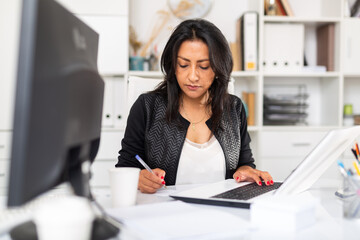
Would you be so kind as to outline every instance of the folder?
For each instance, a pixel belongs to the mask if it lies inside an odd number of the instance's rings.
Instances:
[[[242,70],[247,71],[256,71],[258,68],[258,12],[245,12],[238,21],[237,28],[237,39],[240,40],[240,48],[241,58]]]
[[[278,73],[289,72],[299,72],[303,69],[304,49],[304,35],[305,29],[304,24],[298,23],[266,23],[264,26],[264,63],[263,61],[264,72]]]

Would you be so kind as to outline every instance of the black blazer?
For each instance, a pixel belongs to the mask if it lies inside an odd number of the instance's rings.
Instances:
[[[117,167],[137,167],[143,169],[143,166],[134,158],[137,153],[152,169],[157,168],[163,169],[166,173],[165,178],[166,185],[174,185],[176,181],[176,177],[180,156],[188,128],[190,123],[178,113],[178,121],[168,124],[165,118],[167,104],[167,100],[159,94],[153,93],[147,93],[139,96],[130,111],[124,137],[121,143],[122,147],[119,153]],[[221,127],[213,134],[219,142],[223,150],[226,163],[226,179],[231,177],[238,167],[245,165],[255,168],[253,156],[249,144],[251,140],[247,130],[247,125],[245,111],[242,101],[238,97],[231,95],[231,107],[229,113],[224,113],[221,120]],[[211,130],[211,117],[206,123]]]

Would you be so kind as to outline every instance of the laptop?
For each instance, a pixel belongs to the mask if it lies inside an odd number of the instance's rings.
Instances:
[[[334,161],[338,159],[341,154],[350,147],[350,146],[360,134],[360,126],[357,126],[329,131],[325,137],[320,142],[305,158],[290,174],[282,183],[276,182],[271,186],[259,186],[255,183],[244,182],[238,183],[233,179],[229,179],[222,181],[205,185],[191,189],[175,193],[170,195],[172,198],[186,202],[195,203],[246,208],[250,208],[251,203],[255,200],[271,194],[275,195],[280,194],[291,195],[300,193],[310,188]]]

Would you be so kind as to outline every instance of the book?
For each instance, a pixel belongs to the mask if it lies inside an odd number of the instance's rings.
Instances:
[[[241,70],[240,63],[240,45],[236,42],[231,42],[229,43],[231,54],[232,52],[233,62],[233,67],[232,71],[239,71]]]
[[[293,10],[292,9],[288,1],[289,0],[281,0],[282,5],[284,8],[287,16],[294,16]]]
[[[244,92],[246,91],[242,92],[242,101],[243,101],[245,106],[245,110],[247,113],[247,122],[249,126],[254,126],[255,124],[255,93],[253,92]]]
[[[360,15],[360,0],[356,0],[356,2],[355,2],[351,5],[350,12],[350,16],[353,17],[359,17]]]
[[[324,66],[326,67],[327,71],[335,71],[334,62],[335,40],[335,26],[334,22],[329,24],[323,25],[317,28],[316,32],[317,38],[317,65]]]
[[[275,0],[264,0],[264,11],[265,15],[270,16],[274,16],[278,14],[277,4],[276,4]]]
[[[247,121],[249,126],[254,126],[255,124],[255,93],[253,92],[249,92],[248,95],[248,104],[247,102],[249,114],[248,116],[248,120]]]
[[[285,9],[281,1],[282,0],[276,0],[276,6],[277,12],[276,10],[277,14],[275,15],[280,16],[287,16],[286,10]]]
[[[242,33],[241,18],[239,18],[236,23],[236,45],[237,45],[236,49],[238,53],[238,57],[237,55],[238,61],[238,69],[239,71],[243,70],[242,65],[243,67],[243,61],[242,44]]]

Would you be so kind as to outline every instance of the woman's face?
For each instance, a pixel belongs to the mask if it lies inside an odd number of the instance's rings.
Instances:
[[[183,42],[180,46],[177,57],[176,73],[177,81],[183,93],[183,97],[201,101],[207,96],[207,92],[214,80],[215,74],[210,66],[209,53],[208,46],[203,42],[199,40],[194,40],[192,41],[188,40]]]

